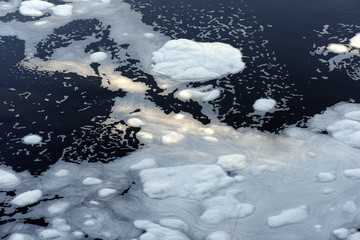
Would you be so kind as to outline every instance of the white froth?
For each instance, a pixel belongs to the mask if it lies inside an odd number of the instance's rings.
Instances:
[[[357,212],[358,207],[357,206],[354,201],[347,201],[343,204],[342,209],[343,211],[349,214],[351,214]]]
[[[54,4],[45,1],[35,0],[32,0],[28,1],[22,1],[19,9],[20,13],[25,16],[33,16],[37,17],[38,16],[42,16],[47,9],[54,6]]]
[[[37,202],[41,199],[42,195],[42,191],[38,189],[30,191],[28,191],[21,194],[15,197],[11,202],[11,203],[20,207],[21,207],[33,204]]]
[[[247,165],[246,160],[246,156],[239,154],[230,154],[232,155],[227,155],[221,156],[218,158],[217,163],[219,165],[226,170],[237,170],[245,168]]]
[[[55,176],[58,177],[65,177],[70,175],[70,174],[69,170],[63,169],[58,170],[56,173],[55,171]]]
[[[46,229],[42,231],[41,231],[39,235],[40,235],[41,238],[48,239],[53,239],[58,237],[62,235],[61,234],[58,230],[54,229]]]
[[[179,142],[183,140],[184,139],[184,135],[177,132],[170,132],[166,134],[161,137],[161,139],[162,143],[167,144],[174,144]]]
[[[360,179],[360,168],[355,168],[357,169],[348,169],[344,171],[344,175],[349,178],[352,179]]]
[[[68,202],[63,201],[59,201],[59,202],[54,203],[50,205],[47,209],[49,213],[49,214],[53,215],[57,214],[62,213],[68,209],[70,205],[70,203]]]
[[[33,240],[35,239],[31,236],[27,234],[17,233],[13,233],[13,235],[12,233],[8,239],[9,240]]]
[[[140,176],[143,183],[143,190],[150,198],[163,198],[171,196],[187,197],[197,199],[202,199],[211,194],[212,192],[230,185],[234,180],[226,175],[224,171],[219,166],[213,165],[206,166],[198,165],[189,165],[183,166],[165,168],[147,169],[141,171]]]
[[[22,138],[23,143],[26,144],[31,145],[40,144],[42,140],[42,137],[36,134],[30,134]]]
[[[163,227],[158,224],[156,224],[146,220],[136,220],[134,223],[135,227],[139,229],[145,230],[146,232],[141,235],[139,239],[144,240],[190,240],[185,234],[177,230],[172,229],[165,227]]]
[[[134,127],[139,127],[145,124],[146,123],[141,120],[142,119],[136,118],[131,118],[127,120],[127,124]]]
[[[90,56],[90,60],[93,62],[101,62],[105,60],[106,58],[107,60],[107,54],[104,52],[94,52],[96,53],[92,53]]]
[[[98,191],[98,196],[102,197],[104,198],[109,196],[115,193],[116,193],[117,190],[112,188],[104,188]]]
[[[332,232],[334,236],[335,236],[340,239],[345,239],[349,236],[350,232],[348,229],[344,228],[338,228],[340,229],[336,229]]]
[[[140,162],[131,166],[130,168],[134,170],[140,170],[154,167],[158,164],[156,162],[153,158],[147,158],[140,161]]]
[[[202,139],[208,142],[218,143],[219,141],[220,140],[215,137],[207,136],[203,136]]]
[[[82,183],[84,185],[98,185],[102,183],[102,180],[98,178],[90,177],[88,177],[84,179]]]
[[[269,227],[281,227],[289,224],[293,224],[302,222],[308,218],[308,207],[304,205],[301,206],[297,208],[289,209],[283,211],[278,215],[270,217],[269,217],[267,222]]]
[[[229,235],[229,234],[223,231],[217,231],[212,233],[206,237],[206,240],[231,240],[230,236]]]
[[[213,86],[210,85],[199,88],[191,88],[183,90],[178,93],[178,97],[183,100],[200,100],[206,102],[208,101],[212,101],[220,97],[220,91],[219,89],[215,89],[211,90],[209,89]]]
[[[336,180],[336,174],[331,172],[322,172],[317,174],[317,180],[320,182],[330,182]]]
[[[340,44],[338,44],[332,43],[327,46],[327,50],[334,53],[345,53],[349,51],[348,47],[344,46],[346,45]]]
[[[186,223],[179,219],[170,219],[166,218],[168,219],[162,219],[159,221],[160,225],[173,229],[176,229],[184,232],[188,230],[188,227]]]
[[[360,48],[360,33],[357,33],[354,37],[350,39],[350,45],[355,48]]]
[[[204,221],[208,223],[217,224],[227,219],[232,218],[234,219],[239,218],[244,218],[254,213],[255,209],[255,206],[246,203],[242,203],[233,196],[220,196],[218,197],[210,198],[204,202],[205,211],[200,218]]]
[[[221,77],[225,75],[238,73],[244,69],[245,65],[242,61],[242,55],[240,51],[227,44],[217,42],[213,43],[202,43],[184,39],[180,39],[176,40],[170,40],[161,48],[153,53],[153,60],[155,64],[153,66],[153,72],[166,76],[173,80],[182,81],[200,81],[209,80]]]
[[[58,5],[50,8],[50,9],[53,13],[55,16],[59,16],[64,17],[70,16],[72,15],[72,11],[73,7],[74,6],[67,4],[63,5]]]
[[[14,174],[8,171],[0,169],[0,190],[10,189],[14,189],[16,187],[20,184],[20,179]]]
[[[277,102],[273,99],[267,98],[268,99],[262,98],[257,100],[256,100],[254,104],[253,105],[254,110],[263,112],[267,112],[271,110],[275,107],[276,103]]]

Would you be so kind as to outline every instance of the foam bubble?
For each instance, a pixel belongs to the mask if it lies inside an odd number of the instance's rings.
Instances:
[[[218,78],[228,74],[234,74],[243,70],[245,66],[244,62],[242,62],[242,55],[240,51],[227,44],[217,42],[211,43],[202,43],[193,41],[186,39],[169,40],[163,47],[153,53],[153,57],[152,59],[155,63],[153,66],[153,72],[166,76],[173,80],[185,82],[192,81],[203,81]]]
[[[262,98],[257,100],[256,100],[253,106],[254,110],[263,112],[267,112],[271,110],[275,107],[276,103],[277,102],[273,99],[268,98],[266,99]]]
[[[24,144],[33,145],[40,144],[42,140],[42,137],[36,134],[30,134],[26,135],[26,136],[22,138],[22,140]]]

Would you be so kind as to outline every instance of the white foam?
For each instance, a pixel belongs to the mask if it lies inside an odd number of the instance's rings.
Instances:
[[[215,231],[217,232],[213,232],[206,237],[206,240],[231,240],[231,239],[228,233],[227,233],[223,231]]]
[[[102,197],[104,198],[109,196],[117,192],[117,190],[112,188],[104,188],[98,191],[98,196]]]
[[[63,4],[65,5],[57,5],[53,7],[50,8],[50,9],[53,13],[54,15],[63,17],[67,17],[72,15],[72,12],[73,6],[68,4]]]
[[[336,229],[332,232],[334,236],[335,236],[340,239],[346,239],[350,233],[350,231],[348,229],[344,228],[338,228],[340,229]]]
[[[237,154],[230,154],[232,155],[227,155],[221,156],[218,158],[217,163],[219,165],[226,170],[237,170],[245,168],[247,166],[246,157],[245,155]]]
[[[360,48],[360,33],[357,33],[354,37],[350,39],[350,45],[355,48]]]
[[[140,162],[131,166],[130,168],[134,170],[140,170],[154,167],[158,164],[156,162],[153,158],[147,158],[140,161]]]
[[[88,177],[86,178],[82,181],[83,186],[84,185],[98,185],[102,183],[102,180],[98,178],[90,177]]]
[[[70,175],[70,171],[65,169],[62,169],[58,170],[56,173],[55,171],[55,176],[58,177],[65,177]]]
[[[246,203],[242,203],[233,196],[220,196],[218,197],[210,198],[204,202],[205,211],[200,218],[204,221],[208,223],[217,224],[229,218],[234,218],[232,219],[240,218],[244,218],[254,213],[255,209],[255,206]]]
[[[106,58],[107,60],[107,54],[104,52],[94,52],[96,53],[92,53],[90,56],[90,60],[93,62],[101,62],[105,60]]]
[[[208,142],[216,143],[220,142],[218,141],[220,140],[215,137],[207,136],[203,136],[202,139]]]
[[[317,174],[317,180],[320,182],[328,182],[335,181],[336,179],[336,174],[332,172],[322,172]]]
[[[172,229],[164,227],[146,220],[135,220],[134,224],[136,228],[145,230],[146,232],[141,235],[140,238],[142,240],[190,240],[186,235],[177,230]]]
[[[268,219],[267,223],[269,227],[273,227],[273,228],[277,227],[281,227],[289,224],[293,224],[302,222],[308,218],[308,207],[304,205],[301,206],[297,208],[289,209],[283,211],[278,215],[270,217]]]
[[[211,194],[212,192],[230,185],[234,180],[226,175],[224,171],[219,166],[213,165],[206,166],[198,165],[189,165],[183,166],[165,168],[147,169],[141,171],[140,176],[143,183],[143,190],[150,198],[163,198],[171,196],[187,197],[197,199],[202,199]]]
[[[69,207],[70,205],[70,203],[65,201],[60,201],[55,203],[54,203],[50,205],[47,209],[50,215],[53,215],[65,212]]]
[[[174,144],[179,142],[183,140],[184,139],[184,135],[177,132],[170,132],[166,134],[161,137],[161,139],[162,143],[167,144]]]
[[[345,53],[349,51],[348,47],[344,46],[346,45],[340,44],[338,44],[332,43],[327,46],[327,50],[334,53]]]
[[[31,145],[40,144],[42,140],[42,137],[36,134],[30,134],[22,138],[23,143],[26,144]]]
[[[25,16],[41,16],[45,13],[43,12],[49,8],[54,6],[54,4],[45,1],[35,0],[32,0],[28,1],[22,1],[19,9],[20,13]]]
[[[354,233],[348,236],[347,239],[348,240],[360,240],[360,232],[355,232],[357,233]]]
[[[343,204],[342,209],[343,211],[349,214],[352,214],[357,212],[358,208],[354,201],[347,201]]]
[[[179,219],[172,219],[166,218],[168,219],[162,219],[159,221],[160,225],[173,229],[179,230],[183,232],[184,232],[188,231],[188,227],[186,223]]]
[[[134,127],[139,127],[145,124],[146,123],[141,120],[142,119],[136,118],[131,118],[127,120],[127,124]]]
[[[220,97],[220,90],[218,89],[214,89],[210,90],[210,89],[212,86],[210,85],[199,88],[191,88],[183,90],[178,93],[178,97],[183,100],[200,100],[205,102],[210,101],[212,101]]]
[[[254,104],[253,105],[254,110],[262,112],[267,112],[271,110],[275,107],[276,103],[277,102],[273,99],[269,98],[265,99],[266,98],[262,98],[257,100],[256,100]]]
[[[0,190],[11,189],[13,189],[19,185],[21,181],[20,180],[16,175],[8,171],[1,169],[0,170]]]
[[[228,74],[234,74],[244,70],[245,65],[242,61],[242,55],[240,51],[227,44],[215,42],[216,43],[201,43],[185,39],[169,40],[163,47],[153,53],[152,61],[156,64],[152,65],[154,72],[168,77],[173,80],[180,81],[203,81],[218,78]]]
[[[27,234],[17,233],[13,233],[13,235],[12,233],[8,239],[9,240],[33,240],[35,239],[31,236]]]
[[[53,239],[58,237],[62,235],[61,234],[58,230],[54,229],[46,229],[42,231],[41,231],[39,235],[40,235],[41,238],[48,239]]]
[[[42,194],[41,190],[37,189],[35,190],[27,191],[15,197],[11,202],[13,204],[21,207],[33,204],[37,202],[41,199],[42,195]]]
[[[357,169],[348,169],[344,171],[344,175],[349,178],[354,179],[360,179],[360,168],[355,168]]]

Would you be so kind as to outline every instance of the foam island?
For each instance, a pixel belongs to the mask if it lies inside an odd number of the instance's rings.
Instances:
[[[152,61],[154,62],[152,71],[157,74],[163,75],[173,80],[183,82],[198,81],[202,81],[214,79],[230,74],[234,74],[240,72],[246,67],[242,59],[242,55],[240,51],[230,45],[218,42],[211,43],[205,42],[197,42],[186,39],[169,40],[163,47],[153,53]]]

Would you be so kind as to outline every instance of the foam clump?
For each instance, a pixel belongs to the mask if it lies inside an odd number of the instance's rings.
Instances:
[[[28,134],[28,135],[22,138],[22,140],[24,144],[33,145],[40,144],[42,140],[42,137],[36,134]]]
[[[49,214],[53,215],[57,214],[62,213],[67,210],[70,206],[70,203],[68,202],[63,201],[59,201],[59,202],[54,203],[50,205],[47,209],[49,213]]]
[[[341,103],[327,109],[324,113],[315,115],[309,122],[309,127],[314,131],[326,131],[331,134],[331,136],[340,141],[348,145],[353,147],[360,148],[360,119],[359,121],[360,113],[360,104]]]
[[[178,230],[183,231],[183,232],[188,230],[188,225],[186,223],[179,219],[161,219],[159,222],[162,226],[167,227],[169,228]]]
[[[14,174],[8,171],[0,169],[0,190],[13,189],[20,184],[20,179]]]
[[[227,155],[221,156],[218,158],[217,163],[219,165],[226,170],[237,170],[245,168],[247,164],[246,161],[246,156],[239,154],[230,154],[232,155]]]
[[[20,207],[28,206],[37,202],[41,199],[42,195],[42,191],[38,189],[35,190],[29,191],[28,191],[21,194],[15,197],[11,202],[11,203]]]
[[[357,169],[348,169],[343,172],[345,176],[351,179],[360,179],[360,168],[355,168]]]
[[[240,51],[230,45],[218,42],[210,43],[207,42],[203,43],[185,39],[169,40],[163,47],[153,53],[153,72],[166,76],[175,81],[204,81],[218,78],[228,74],[234,74],[243,70],[245,66],[244,62],[242,60],[242,55]]]
[[[98,185],[102,183],[102,180],[97,178],[92,177],[88,177],[84,179],[82,183],[84,185]]]
[[[257,100],[256,100],[254,104],[253,105],[254,110],[262,112],[267,112],[271,110],[275,107],[276,103],[277,102],[273,99],[269,98],[265,99],[266,98],[262,98]]]
[[[227,233],[223,231],[217,231],[212,233],[206,237],[206,240],[229,240],[231,239],[228,233]]]
[[[354,37],[350,39],[350,45],[355,48],[360,48],[360,33],[357,33]]]
[[[338,228],[340,229],[336,229],[332,232],[334,236],[335,236],[340,239],[345,239],[350,235],[350,231],[348,229],[344,228]]]
[[[161,137],[161,139],[162,143],[167,144],[172,144],[177,143],[184,139],[185,136],[184,135],[177,132],[170,132],[166,134]]]
[[[136,118],[131,118],[127,120],[127,124],[134,127],[139,127],[145,124],[146,123],[141,120],[142,119]]]
[[[188,100],[192,99],[199,100],[206,102],[208,101],[212,101],[216,99],[220,96],[220,91],[221,90],[217,89],[210,90],[211,86],[212,85],[210,85],[199,88],[192,88],[183,90],[178,93],[178,97],[183,100]]]
[[[55,16],[59,16],[64,17],[71,16],[72,14],[72,12],[73,6],[72,6],[68,4],[63,4],[65,5],[58,5],[50,8],[50,9],[53,13]]]
[[[27,234],[17,233],[13,233],[13,235],[12,233],[8,239],[9,240],[33,240],[35,239],[31,236]]]
[[[269,227],[273,227],[273,228],[277,227],[281,227],[289,224],[293,224],[302,222],[308,218],[308,207],[304,205],[301,206],[297,208],[289,209],[283,211],[278,215],[270,217],[268,219],[267,223]]]
[[[45,1],[37,0],[31,0],[29,1],[25,1],[21,2],[21,4],[19,10],[22,15],[27,16],[32,16],[36,17],[41,16],[45,13],[43,12],[49,8],[54,6],[54,4]]]
[[[70,171],[65,169],[62,169],[58,170],[56,173],[55,171],[55,176],[58,177],[65,177],[70,175]]]
[[[179,231],[165,227],[163,227],[158,224],[156,224],[146,220],[135,220],[134,224],[136,228],[145,230],[146,232],[141,235],[140,238],[142,240],[174,240],[172,239],[181,240],[190,240],[186,235]]]
[[[58,237],[62,235],[61,234],[58,230],[54,229],[46,229],[42,231],[41,231],[39,235],[40,235],[41,238],[48,239],[53,239]]]
[[[153,158],[146,158],[142,160],[138,163],[131,166],[130,169],[135,170],[140,170],[154,167],[158,164],[156,162]]]
[[[104,52],[94,52],[96,53],[92,53],[90,56],[90,60],[93,62],[100,62],[104,61],[107,57],[107,54]]]
[[[219,196],[206,200],[204,203],[205,210],[201,217],[202,220],[208,223],[217,224],[229,218],[234,218],[232,219],[240,218],[244,218],[252,214],[255,210],[255,206],[246,203],[242,203],[233,196]]]
[[[317,176],[317,180],[320,182],[330,182],[336,180],[336,174],[331,172],[321,172],[323,173],[318,173]]]
[[[349,51],[348,47],[346,47],[346,46],[342,44],[338,44],[332,43],[327,46],[327,50],[334,53],[345,53]]]
[[[218,166],[214,165],[205,166],[201,165],[185,165],[187,166],[170,167],[166,168],[146,169],[140,172],[141,181],[143,182],[143,190],[150,198],[163,198],[171,196],[187,197],[194,199],[202,199],[208,196],[213,192],[224,187],[228,186],[234,182],[233,178],[227,176],[225,172]]]
[[[104,188],[98,191],[98,195],[99,197],[103,197],[104,198],[109,196],[115,193],[118,190],[111,188]]]

